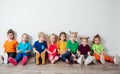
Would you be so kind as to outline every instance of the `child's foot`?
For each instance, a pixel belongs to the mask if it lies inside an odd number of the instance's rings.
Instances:
[[[55,61],[59,59],[59,57],[57,55],[54,59]]]
[[[4,60],[3,62],[5,63],[3,64],[6,64],[8,63],[8,54],[6,53],[5,52],[3,56]]]
[[[8,61],[14,65],[15,67],[17,64],[16,60],[14,60],[11,56],[10,58],[9,56]]]
[[[104,56],[105,55],[100,55],[100,61],[103,65],[105,63]]]
[[[93,57],[92,56],[88,56],[87,59],[86,59],[84,64],[86,65],[90,64],[93,60]]]
[[[3,60],[1,55],[0,58],[0,64],[3,64]]]
[[[114,59],[114,63],[117,64],[119,64],[120,63],[120,59],[118,55],[116,55]]]
[[[82,54],[79,59],[76,61],[81,65],[82,65],[84,61],[84,56]]]
[[[24,65],[25,65],[28,59],[28,57],[26,56],[22,59],[21,64]]]
[[[52,59],[51,64],[54,64],[55,62],[55,60],[53,60]]]

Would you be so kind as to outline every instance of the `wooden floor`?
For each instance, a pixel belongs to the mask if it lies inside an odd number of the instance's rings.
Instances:
[[[103,65],[103,64],[96,63],[98,64],[94,65],[88,65],[88,66],[76,64],[70,65],[63,62],[56,62],[56,64],[52,64],[40,65],[36,65],[34,62],[34,58],[32,58],[28,61],[27,65],[23,66],[19,64],[16,66],[14,66],[10,64],[4,65],[5,64],[0,64],[0,74],[9,74],[7,73],[14,74],[22,74],[20,73],[25,74],[120,74],[120,65],[116,65],[112,63],[107,63]]]

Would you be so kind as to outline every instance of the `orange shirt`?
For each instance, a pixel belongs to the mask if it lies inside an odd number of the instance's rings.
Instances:
[[[8,41],[9,40],[5,41],[4,45],[2,46],[5,48],[5,52],[16,52],[16,48],[18,44],[18,42],[16,40]]]

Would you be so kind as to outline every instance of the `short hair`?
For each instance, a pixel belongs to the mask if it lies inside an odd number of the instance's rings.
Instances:
[[[45,37],[45,33],[43,32],[39,32],[38,35],[39,39],[41,37]]]
[[[23,35],[26,35],[28,39],[29,37],[30,36],[26,33],[23,33],[22,36],[23,38]]]

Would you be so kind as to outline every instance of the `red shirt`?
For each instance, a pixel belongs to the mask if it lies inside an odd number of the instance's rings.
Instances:
[[[52,52],[53,52],[55,49],[57,53],[57,44],[50,44],[48,48],[49,51]]]

